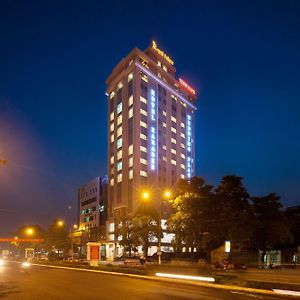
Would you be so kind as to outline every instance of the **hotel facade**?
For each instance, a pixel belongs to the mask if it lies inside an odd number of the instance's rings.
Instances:
[[[194,103],[196,98],[195,90],[188,85],[184,80],[177,78],[173,60],[156,45],[155,41],[144,51],[135,48],[117,64],[107,79],[108,115],[108,231],[112,233],[114,220],[120,217],[132,214],[136,211],[142,201],[141,195],[144,190],[150,191],[151,201],[158,201],[165,189],[172,189],[180,178],[189,179],[194,175],[195,154],[194,135],[194,112],[196,108]]]

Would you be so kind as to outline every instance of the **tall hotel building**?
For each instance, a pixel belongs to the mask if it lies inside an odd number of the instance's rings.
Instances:
[[[129,214],[133,214],[141,202],[141,193],[145,190],[149,190],[153,201],[159,198],[164,189],[173,187],[180,178],[191,178],[194,173],[194,131],[195,91],[182,79],[176,79],[174,63],[154,42],[144,51],[135,48],[124,58],[118,63],[107,80],[108,108],[108,175],[109,179],[108,186],[108,219],[111,223],[116,218]]]

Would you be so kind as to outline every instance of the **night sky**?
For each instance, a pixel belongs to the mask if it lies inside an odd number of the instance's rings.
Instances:
[[[196,174],[204,177],[209,183],[217,184],[225,174],[235,174],[245,177],[245,184],[252,196],[275,192],[280,195],[285,206],[300,204],[300,0],[188,1],[20,1],[0,0],[0,158],[8,159],[9,165],[0,167],[0,235],[7,236],[20,225],[27,223],[39,223],[45,227],[56,217],[60,217],[70,224],[76,221],[76,191],[79,186],[99,175],[106,174],[107,156],[107,106],[105,94],[105,80],[114,66],[136,46],[144,50],[153,39],[175,62],[177,74],[197,90],[196,135]]]

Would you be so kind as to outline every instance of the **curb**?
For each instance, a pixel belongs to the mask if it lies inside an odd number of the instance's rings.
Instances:
[[[278,294],[271,290],[258,289],[227,285],[222,285],[207,283],[191,281],[192,280],[185,280],[165,278],[159,277],[142,275],[114,272],[98,270],[79,268],[60,266],[55,266],[39,264],[31,264],[34,266],[45,267],[49,268],[69,270],[86,272],[90,272],[111,275],[115,275],[125,277],[135,278],[139,279],[157,281],[162,282],[175,283],[186,284],[196,286],[211,288],[234,291],[243,292],[254,293],[264,295],[275,296],[279,296]]]

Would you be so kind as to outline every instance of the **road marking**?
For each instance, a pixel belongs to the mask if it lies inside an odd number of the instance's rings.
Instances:
[[[263,297],[254,294],[250,294],[242,292],[231,291],[231,293],[236,294],[244,295],[255,298],[261,298]]]

